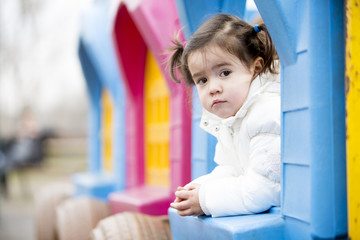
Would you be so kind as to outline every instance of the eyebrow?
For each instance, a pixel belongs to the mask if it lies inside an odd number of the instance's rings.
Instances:
[[[215,65],[210,69],[217,69],[221,68],[225,66],[231,66],[231,64],[227,62],[222,62],[220,63]]]
[[[231,66],[231,64],[227,62],[222,62],[218,64],[216,64],[210,68],[213,70],[214,69],[218,69],[225,66]],[[192,75],[192,76],[194,79],[203,75],[204,75],[204,72],[202,71],[200,72],[198,72]]]

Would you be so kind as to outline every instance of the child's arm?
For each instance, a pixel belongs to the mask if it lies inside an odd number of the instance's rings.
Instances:
[[[280,181],[280,135],[259,134],[253,138],[250,144],[250,166],[244,175],[236,176],[230,176],[221,178],[202,184],[199,199],[201,205],[208,213],[214,217],[234,215],[258,213],[266,210],[273,206],[279,206],[280,202],[280,194],[281,188]]]

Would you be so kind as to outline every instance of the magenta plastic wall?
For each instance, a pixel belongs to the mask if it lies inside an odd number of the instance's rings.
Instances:
[[[166,214],[170,203],[174,198],[173,194],[177,187],[187,184],[191,179],[191,104],[189,103],[191,90],[183,84],[177,84],[172,81],[166,69],[166,49],[171,45],[171,40],[179,30],[181,26],[176,8],[175,2],[171,0],[163,1],[160,8],[157,0],[142,0],[139,5],[134,7],[130,0],[121,3],[116,14],[113,32],[114,42],[126,91],[126,144],[127,180],[125,192],[114,193],[110,195],[110,204],[113,213],[124,211],[137,211],[154,215]],[[143,99],[145,62],[147,49],[152,52],[160,67],[166,79],[170,92],[170,150],[169,155],[171,172],[170,189],[165,190],[148,187],[144,184],[144,108]]]

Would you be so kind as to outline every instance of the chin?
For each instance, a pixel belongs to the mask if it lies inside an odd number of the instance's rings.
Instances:
[[[229,114],[216,114],[217,116],[223,119],[229,118],[230,117],[235,115]]]

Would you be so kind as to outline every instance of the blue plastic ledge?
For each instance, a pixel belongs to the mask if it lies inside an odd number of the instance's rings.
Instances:
[[[284,231],[284,221],[280,212],[280,208],[272,208],[269,212],[265,213],[249,215],[235,216],[214,218],[201,216],[202,217],[182,217],[178,215],[176,210],[169,208],[168,212],[169,216],[172,235],[174,240],[197,239],[207,239],[205,240],[214,239],[284,239],[283,235]]]
[[[113,175],[105,173],[100,173],[96,174],[90,173],[79,173],[72,176],[74,185],[76,186],[75,196],[90,196],[107,202],[109,193],[116,190],[116,181]]]

